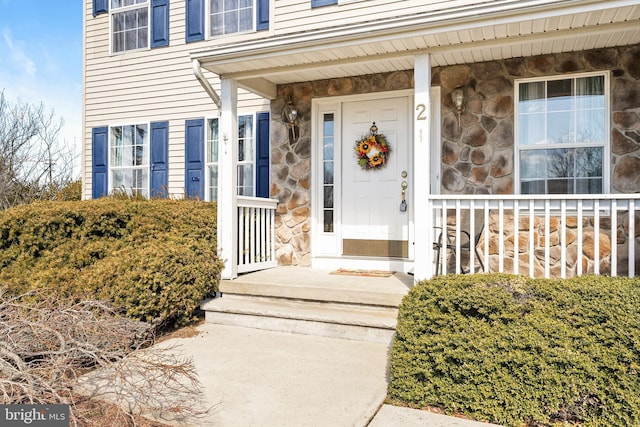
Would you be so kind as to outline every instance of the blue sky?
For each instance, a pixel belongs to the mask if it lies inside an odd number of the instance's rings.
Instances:
[[[79,155],[82,132],[81,126],[82,78],[82,0],[53,1],[49,0],[0,0],[0,91],[4,90],[5,97],[14,104],[18,99],[31,104],[43,104],[48,108],[53,108],[57,116],[63,118],[66,123],[59,136],[70,144],[74,144]],[[75,175],[79,175],[79,170],[75,170]]]

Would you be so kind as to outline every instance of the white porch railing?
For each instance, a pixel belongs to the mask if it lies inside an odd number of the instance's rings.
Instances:
[[[275,254],[275,214],[278,201],[273,199],[237,196],[238,208],[238,273],[242,273],[260,270],[277,266],[277,262]]]
[[[640,194],[614,195],[504,195],[496,196],[432,195],[429,199],[429,207],[432,211],[434,226],[427,245],[435,249],[432,275],[474,271],[487,271],[520,274],[536,277],[571,277],[590,273],[634,277],[640,269]],[[441,256],[436,256],[439,247]]]

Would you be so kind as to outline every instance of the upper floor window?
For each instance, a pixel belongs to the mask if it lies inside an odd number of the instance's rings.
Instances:
[[[270,0],[186,0],[186,43],[201,41],[211,37],[218,37],[232,34],[247,33],[269,29],[270,11]]]
[[[311,7],[313,8],[325,6],[338,4],[338,0],[311,0]]]
[[[609,96],[608,74],[602,73],[591,73],[568,78],[564,76],[541,79],[529,79],[516,81],[516,157],[519,168],[519,189],[521,194],[599,194],[607,190],[608,152],[609,148],[607,118],[609,117],[607,100]]]
[[[256,4],[256,0],[209,0],[209,32],[212,37],[228,34],[246,32],[254,30]]]
[[[109,149],[110,155],[109,164],[111,189],[116,190],[120,189],[129,194],[149,197],[149,135],[147,123],[138,125],[116,126],[110,127],[110,136]]]
[[[115,53],[138,49],[149,48],[149,0],[111,0],[110,8],[112,31],[112,52]]]

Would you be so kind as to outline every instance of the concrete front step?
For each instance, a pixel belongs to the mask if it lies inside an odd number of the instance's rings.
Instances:
[[[303,280],[298,284],[293,285],[289,283],[272,283],[247,281],[240,278],[232,281],[221,281],[219,289],[223,294],[256,295],[270,297],[314,301],[323,301],[352,304],[398,307],[406,293],[406,289],[387,289],[365,288],[338,283],[315,283],[311,280]]]
[[[348,304],[337,302],[324,302],[232,294],[223,294],[223,296],[205,301],[201,306],[205,313],[206,322],[221,324],[312,335],[316,335],[373,342],[389,343],[394,336],[397,316],[397,308],[389,307]]]

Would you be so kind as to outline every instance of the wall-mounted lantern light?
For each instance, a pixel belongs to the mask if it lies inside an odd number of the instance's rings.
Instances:
[[[289,140],[290,144],[294,144],[299,139],[300,133],[298,125],[298,120],[299,116],[298,111],[293,102],[292,98],[290,97],[282,111],[282,119],[288,126],[289,136]]]
[[[464,93],[462,88],[460,86],[453,91],[452,91],[451,95],[452,101],[456,109],[458,117],[459,128],[461,128],[461,114],[463,110]]]

